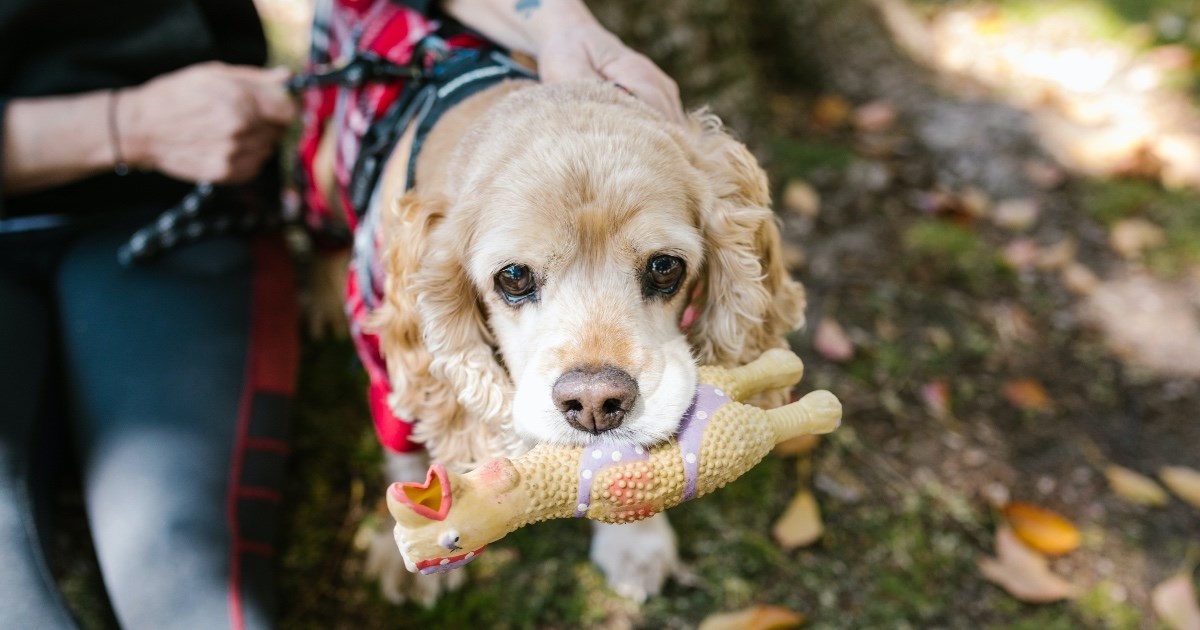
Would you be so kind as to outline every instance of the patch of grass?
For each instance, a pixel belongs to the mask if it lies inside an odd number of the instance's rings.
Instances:
[[[837,143],[811,139],[802,139],[779,137],[773,137],[768,144],[769,156],[767,163],[773,175],[777,175],[777,181],[784,182],[791,178],[809,178],[821,171],[831,171],[841,172],[848,168],[855,158],[855,154],[850,147]]]
[[[1141,615],[1139,611],[1117,597],[1117,591],[1120,587],[1111,583],[1102,583],[1082,595],[1077,601],[1075,605],[1079,611],[1081,617],[1087,621],[1090,627],[1105,628],[1111,630],[1132,630],[1140,627]]]
[[[918,267],[934,280],[960,284],[971,292],[994,291],[997,284],[1011,279],[1012,275],[992,248],[987,245],[979,234],[969,229],[946,221],[934,219],[923,219],[914,223],[904,231],[901,241],[910,258],[909,263]]]

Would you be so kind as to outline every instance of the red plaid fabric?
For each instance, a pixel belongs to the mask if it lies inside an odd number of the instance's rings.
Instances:
[[[384,447],[397,453],[422,448],[411,440],[412,421],[396,417],[389,403],[391,387],[377,337],[366,331],[366,321],[375,305],[381,303],[383,282],[375,252],[379,251],[375,240],[375,233],[358,234],[359,222],[369,209],[352,207],[348,187],[363,135],[401,95],[405,81],[347,86],[336,85],[306,90],[302,98],[302,128],[298,143],[298,167],[302,176],[301,200],[305,222],[320,245],[348,245],[331,238],[333,227],[344,223],[357,240],[352,267],[360,272],[348,271],[346,308],[356,349],[369,377],[368,397],[377,435]],[[442,25],[419,12],[389,0],[317,0],[308,71],[317,71],[347,64],[359,51],[370,51],[397,65],[409,64],[417,43]],[[314,164],[318,145],[331,124],[334,139],[334,182],[345,216],[338,219],[315,186]],[[451,48],[481,47],[484,40],[462,33],[445,39]],[[372,279],[368,288],[362,278]]]

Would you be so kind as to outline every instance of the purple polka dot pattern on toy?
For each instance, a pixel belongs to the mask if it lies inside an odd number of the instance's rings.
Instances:
[[[701,447],[705,431],[716,410],[732,400],[723,391],[709,385],[701,383],[697,388],[697,392],[692,405],[682,418],[677,438],[684,469],[685,481],[683,500],[687,501],[695,498],[700,464]]]
[[[594,445],[584,448],[580,454],[579,465],[579,484],[578,499],[574,514],[575,517],[585,517],[591,503],[593,481],[600,472],[610,466],[633,461],[644,461],[648,459],[647,450],[640,446],[625,445],[615,446]]]
[[[723,391],[706,384],[700,384],[691,404],[682,418],[676,440],[679,445],[685,480],[683,500],[690,500],[696,496],[702,442],[705,430],[716,411],[731,400]],[[580,455],[578,499],[574,514],[575,517],[585,517],[591,505],[593,482],[600,472],[609,467],[635,461],[646,461],[649,457],[647,450],[639,446],[611,446],[598,445],[585,448]]]

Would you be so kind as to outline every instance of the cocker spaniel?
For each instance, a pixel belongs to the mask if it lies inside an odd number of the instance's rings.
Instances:
[[[385,204],[379,224],[385,299],[367,320],[385,362],[391,391],[388,404],[398,417],[418,418],[412,438],[426,447],[425,452],[388,455],[389,481],[422,480],[430,457],[453,468],[468,469],[495,456],[513,456],[535,443],[593,444],[598,442],[652,445],[672,436],[695,391],[697,364],[741,364],[769,348],[786,346],[785,335],[803,323],[804,292],[785,269],[765,174],[749,151],[724,131],[716,115],[694,112],[685,127],[666,122],[658,112],[609,83],[580,82],[545,85],[530,81],[507,81],[475,95],[446,113],[429,134],[417,158],[415,187],[405,192],[409,133],[400,142],[384,172],[380,195]],[[664,514],[633,525],[596,525],[590,556],[619,593],[639,600],[656,593],[678,566],[675,537]],[[408,574],[390,536],[380,536],[369,564],[382,575],[385,594],[431,604],[447,579],[461,580],[461,571],[434,577]],[[768,406],[784,403],[787,392],[777,391],[755,401]]]

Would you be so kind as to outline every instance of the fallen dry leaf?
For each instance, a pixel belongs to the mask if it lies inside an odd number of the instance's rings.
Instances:
[[[844,98],[837,95],[824,95],[817,100],[813,108],[812,119],[814,126],[826,130],[834,129],[843,125],[846,121],[851,111],[851,104]]]
[[[819,194],[811,185],[801,179],[793,179],[788,181],[784,189],[783,198],[783,205],[789,211],[806,218],[815,218],[819,212],[821,202]]]
[[[1042,248],[1037,263],[1038,267],[1044,269],[1063,269],[1075,261],[1078,249],[1078,243],[1073,237],[1066,237],[1053,244]]]
[[[884,131],[892,127],[898,116],[897,107],[886,101],[873,101],[857,108],[854,112],[854,125],[859,131],[869,133]]]
[[[1019,271],[1024,271],[1034,266],[1040,258],[1040,250],[1036,242],[1029,238],[1017,238],[1007,244],[1002,251],[1003,260],[1013,269]]]
[[[992,211],[992,221],[999,227],[1014,231],[1025,231],[1032,227],[1037,220],[1040,211],[1038,203],[1031,199],[1020,198],[1022,199],[1008,199],[998,202]]]
[[[1054,189],[1066,182],[1066,173],[1063,169],[1052,163],[1042,160],[1032,159],[1026,161],[1023,166],[1023,171],[1027,178],[1036,186],[1043,189]]]
[[[979,560],[978,566],[984,577],[1022,601],[1033,603],[1048,603],[1072,597],[1076,594],[1075,586],[1050,570],[1046,559],[1020,542],[1009,526],[1003,524],[996,531],[996,557],[987,557]]]
[[[1082,538],[1078,529],[1072,522],[1056,512],[1023,502],[1011,502],[1004,507],[1003,512],[1005,519],[1019,539],[1036,551],[1049,555],[1061,555],[1076,549]]]
[[[785,608],[776,606],[757,605],[733,612],[718,613],[707,616],[699,625],[698,630],[773,630],[796,627],[804,623],[805,616]]]
[[[1062,271],[1062,279],[1067,289],[1075,295],[1085,296],[1093,293],[1099,284],[1099,280],[1095,274],[1086,266],[1077,262],[1073,262],[1067,264]]]
[[[831,318],[822,318],[818,324],[815,332],[813,341],[814,347],[820,355],[831,361],[838,362],[845,362],[854,357],[854,347],[841,325]]]
[[[1162,246],[1166,240],[1166,234],[1162,228],[1144,219],[1138,218],[1128,218],[1116,222],[1113,226],[1109,236],[1110,246],[1122,257],[1128,259],[1134,259],[1139,257],[1143,251]]]
[[[820,438],[818,435],[802,435],[781,442],[774,447],[774,451],[777,455],[784,456],[798,456],[806,454],[810,452],[819,444]]]
[[[923,385],[920,391],[922,399],[926,406],[935,417],[942,418],[946,417],[949,413],[951,398],[951,392],[949,384],[945,379],[936,379]]]
[[[776,540],[784,549],[792,549],[809,545],[819,539],[823,533],[823,525],[818,505],[812,492],[807,488],[803,488],[794,497],[782,515],[773,526],[772,533]]]
[[[1104,473],[1113,492],[1127,501],[1140,505],[1158,507],[1166,505],[1169,501],[1169,496],[1154,480],[1130,469],[1115,465],[1111,465],[1105,468]]]
[[[1152,606],[1156,614],[1170,630],[1200,630],[1200,608],[1191,577],[1185,574],[1179,574],[1157,585],[1151,593]]]
[[[1044,388],[1038,381],[1028,378],[1020,378],[1007,381],[1004,386],[1003,393],[1010,404],[1024,411],[1048,411],[1051,406],[1051,400]]]
[[[1182,500],[1196,508],[1200,508],[1200,471],[1182,466],[1167,466],[1159,469],[1158,477],[1169,490]]]

